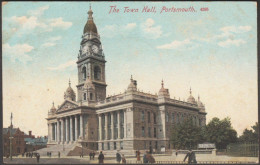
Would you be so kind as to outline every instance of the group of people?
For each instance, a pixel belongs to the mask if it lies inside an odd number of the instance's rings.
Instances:
[[[122,156],[119,152],[119,150],[116,154],[116,160],[118,164],[119,162],[120,164],[121,160],[124,165],[126,163],[126,159],[123,153]]]
[[[34,152],[27,152],[26,151],[25,156],[30,158],[35,157],[36,157],[38,153]],[[24,157],[24,154],[22,154],[22,157]]]
[[[89,153],[90,160],[94,160],[95,156],[95,152],[93,151]]]
[[[146,152],[143,156],[143,163],[155,163],[155,160],[151,153],[151,152],[146,151]]]
[[[51,152],[47,152],[47,156],[50,157],[51,157],[52,152],[51,154]]]

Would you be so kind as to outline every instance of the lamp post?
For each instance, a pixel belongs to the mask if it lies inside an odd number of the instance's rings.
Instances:
[[[12,112],[11,114],[11,119],[10,132],[10,138],[9,136],[10,142],[10,160],[12,160],[12,138],[13,140],[12,133]]]

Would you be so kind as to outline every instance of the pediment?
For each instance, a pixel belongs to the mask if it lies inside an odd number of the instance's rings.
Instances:
[[[65,100],[58,109],[57,111],[59,112],[60,111],[68,110],[69,109],[73,109],[78,107],[78,104],[76,102],[68,100]]]

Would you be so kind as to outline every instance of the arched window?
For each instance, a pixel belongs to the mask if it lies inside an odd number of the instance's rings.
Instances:
[[[93,95],[94,94],[90,93],[90,100],[93,100]]]
[[[82,69],[83,80],[85,80],[87,76],[86,72],[86,68],[85,65]]]
[[[87,100],[87,96],[85,92],[83,96],[84,100]]]
[[[101,70],[99,66],[95,66],[94,69],[94,79],[99,80],[101,79]]]

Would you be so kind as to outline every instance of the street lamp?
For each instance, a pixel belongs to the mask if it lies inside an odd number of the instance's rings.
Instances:
[[[9,136],[10,142],[10,160],[12,160],[12,138],[13,140],[12,133],[12,112],[11,114],[11,119],[10,132],[10,138]]]

